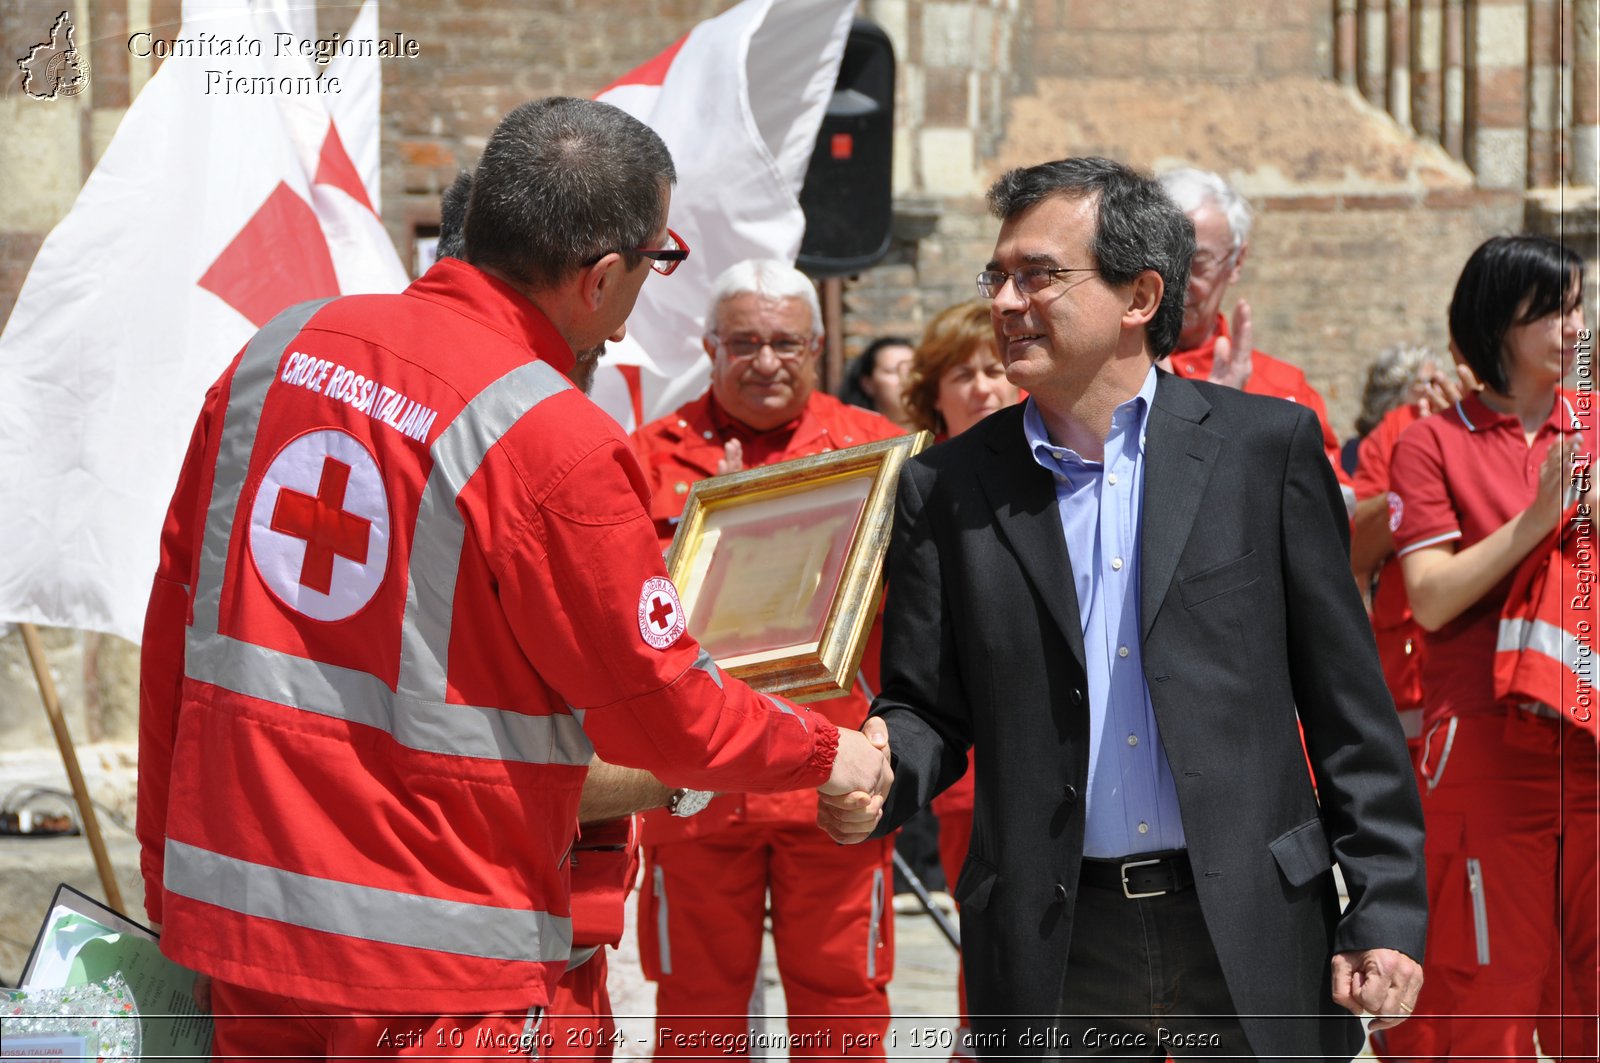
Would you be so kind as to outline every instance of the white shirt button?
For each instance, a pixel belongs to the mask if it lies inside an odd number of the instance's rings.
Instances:
[[[1116,473],[1109,473],[1107,476],[1107,482],[1111,485],[1116,485],[1118,481]]]
[[[1128,745],[1131,747],[1135,747],[1139,745],[1139,740],[1136,734],[1129,734],[1127,740]]]
[[[703,438],[707,440],[712,440],[714,437],[713,431],[707,430],[703,432]]]
[[[1138,825],[1138,830],[1140,834],[1146,834],[1149,832],[1150,828],[1147,822],[1141,821]]]
[[[1129,647],[1123,646],[1118,648],[1118,656],[1125,659],[1129,654]]]
[[[1123,566],[1123,560],[1119,557],[1114,557],[1111,562],[1111,566],[1114,571],[1120,571]]]

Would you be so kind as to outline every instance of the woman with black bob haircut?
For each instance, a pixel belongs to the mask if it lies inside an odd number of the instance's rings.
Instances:
[[[1493,238],[1481,245],[1468,260],[1457,283],[1449,311],[1449,325],[1453,347],[1487,389],[1506,397],[1511,395],[1504,345],[1511,330],[1543,319],[1576,312],[1575,328],[1582,328],[1581,305],[1584,270],[1581,258],[1570,249],[1546,237],[1528,235]]]
[[[1561,523],[1564,507],[1584,493],[1575,532],[1593,537],[1594,477],[1574,472],[1573,454],[1594,453],[1592,397],[1563,391],[1589,338],[1582,311],[1583,266],[1578,256],[1552,239],[1525,235],[1490,239],[1474,252],[1461,273],[1448,314],[1453,350],[1485,386],[1405,430],[1395,448],[1391,472],[1390,523],[1413,613],[1422,627],[1423,736],[1417,766],[1426,824],[1430,914],[1424,986],[1413,1019],[1374,1038],[1384,1059],[1533,1058],[1535,1034],[1544,1055],[1557,1059],[1596,1059],[1596,1003],[1600,996],[1600,934],[1597,930],[1597,762],[1595,737],[1568,710],[1559,682],[1535,701],[1502,703],[1495,693],[1496,652],[1514,577],[1520,566],[1557,564],[1542,547]],[[1556,657],[1570,634],[1552,628]]]

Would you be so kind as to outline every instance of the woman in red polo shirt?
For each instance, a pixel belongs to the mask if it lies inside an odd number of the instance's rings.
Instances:
[[[1425,631],[1423,743],[1417,767],[1426,816],[1430,909],[1425,985],[1414,1019],[1381,1035],[1380,1052],[1388,1059],[1533,1058],[1535,1032],[1547,1057],[1594,1059],[1597,968],[1596,746],[1592,737],[1543,704],[1508,706],[1496,702],[1492,672],[1500,617],[1517,567],[1557,526],[1572,474],[1571,453],[1584,448],[1577,413],[1590,407],[1560,389],[1580,348],[1589,349],[1581,305],[1583,267],[1576,254],[1541,236],[1491,238],[1472,254],[1458,282],[1448,315],[1452,342],[1485,387],[1406,429],[1395,449],[1391,471],[1390,522],[1412,610]]]

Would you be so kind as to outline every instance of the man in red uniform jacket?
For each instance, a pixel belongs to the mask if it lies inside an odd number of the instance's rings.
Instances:
[[[1254,349],[1250,306],[1242,299],[1235,303],[1231,330],[1221,311],[1227,290],[1241,275],[1253,219],[1249,204],[1217,174],[1191,167],[1165,173],[1158,179],[1168,195],[1186,213],[1195,227],[1196,245],[1186,292],[1183,325],[1176,350],[1160,365],[1180,376],[1220,383],[1251,393],[1287,399],[1311,407],[1321,423],[1325,448],[1343,486],[1348,507],[1353,497],[1338,462],[1339,442],[1329,422],[1325,402],[1299,368]]]
[[[788,1010],[789,1055],[883,1057],[888,1010],[886,987],[892,968],[891,843],[885,838],[858,850],[836,845],[816,827],[816,795],[808,790],[775,795],[725,794],[691,821],[657,812],[645,815],[646,874],[638,919],[646,974],[658,982],[656,1055],[705,1054],[706,1036],[726,1035],[740,1056],[737,1038],[748,1030],[746,1010],[756,987],[769,890],[773,931]],[[729,268],[714,282],[703,345],[713,362],[710,391],[636,433],[634,443],[652,490],[651,512],[663,547],[670,543],[692,483],[708,477],[892,437],[901,430],[877,414],[844,404],[816,388],[816,364],[823,330],[813,283],[785,262],[751,259]],[[859,686],[847,696],[816,703],[814,708],[843,728],[859,728],[869,705]]]
[[[619,430],[582,393],[607,338],[615,339],[651,271],[669,274],[688,249],[666,226],[674,167],[657,135],[619,110],[593,101],[548,98],[513,110],[489,140],[472,185],[463,261],[443,260],[399,296],[358,296],[286,309],[255,336],[207,395],[165,524],[141,659],[139,833],[149,912],[167,956],[209,977],[218,1059],[481,1053],[484,1045],[524,1056],[538,1047],[540,1014],[569,959],[573,930],[567,885],[581,790],[593,755],[689,786],[886,792],[886,758],[863,737],[723,676],[688,634],[646,510],[645,478]]]

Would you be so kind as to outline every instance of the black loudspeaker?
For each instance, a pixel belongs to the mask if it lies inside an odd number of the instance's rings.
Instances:
[[[823,118],[799,199],[807,223],[796,265],[811,276],[838,276],[859,272],[878,262],[889,250],[893,215],[891,190],[895,68],[894,50],[886,32],[870,21],[856,18],[849,33],[836,85]]]

